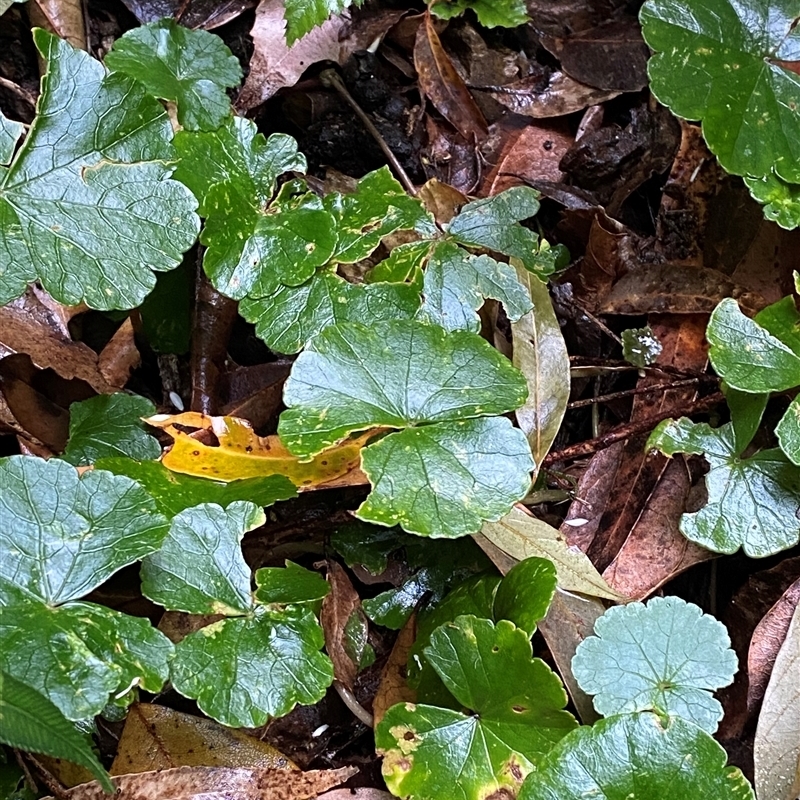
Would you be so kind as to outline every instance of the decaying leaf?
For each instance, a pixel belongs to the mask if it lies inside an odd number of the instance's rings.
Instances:
[[[342,783],[358,772],[356,768],[348,767],[332,770],[299,771],[269,768],[252,769],[221,767],[181,767],[167,770],[127,775],[113,778],[116,800],[232,800],[310,800],[325,791]],[[107,800],[108,796],[95,781],[74,788],[62,794],[60,800]],[[43,800],[55,800],[50,796]]]
[[[277,436],[260,437],[255,434],[247,421],[233,417],[210,417],[192,411],[176,415],[158,415],[148,418],[146,422],[167,432],[174,439],[173,448],[162,457],[162,464],[172,471],[226,482],[246,478],[283,474],[299,487],[316,487],[359,469],[361,448],[373,432],[368,433],[324,451],[307,462],[302,462],[288,451]],[[190,427],[213,434],[218,444],[213,446],[189,435],[176,426]],[[364,477],[359,483],[367,483]]]
[[[179,712],[165,706],[147,703],[136,703],[130,708],[110,773],[117,776],[183,767],[240,767],[256,769],[296,769],[293,763],[273,747],[262,740],[235,729],[229,728],[209,719]]]
[[[414,703],[417,698],[416,690],[409,686],[407,679],[407,662],[417,634],[416,615],[412,614],[399,633],[381,676],[381,681],[373,701],[373,714],[376,727],[380,722],[389,708],[398,703]]]
[[[800,696],[797,677],[800,666],[800,606],[795,611],[785,640],[778,654],[766,692],[761,713],[759,717],[754,746],[755,782],[758,797],[767,800],[795,800],[800,790]]]

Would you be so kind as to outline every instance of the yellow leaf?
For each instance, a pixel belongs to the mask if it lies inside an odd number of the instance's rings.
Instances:
[[[360,470],[360,451],[369,438],[375,434],[373,430],[328,449],[307,462],[302,462],[288,451],[277,436],[260,437],[256,435],[247,421],[236,417],[213,417],[194,412],[186,412],[175,415],[156,415],[144,420],[150,425],[162,429],[174,439],[173,447],[163,455],[162,462],[165,467],[174,472],[226,482],[253,477],[265,477],[278,474],[286,476],[299,488],[313,488],[347,476],[345,483],[352,485],[369,482]],[[215,437],[218,444],[207,444],[180,428],[193,428],[197,431],[207,431]]]

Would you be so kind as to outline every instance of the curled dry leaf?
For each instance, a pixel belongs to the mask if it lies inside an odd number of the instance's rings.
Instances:
[[[129,316],[118,329],[98,356],[98,369],[103,378],[112,386],[120,389],[124,387],[128,380],[132,371],[141,363],[141,357],[135,342],[135,336],[131,319]]]
[[[795,610],[785,639],[778,654],[766,692],[757,727],[754,746],[755,783],[757,796],[766,800],[795,800],[800,792],[800,693],[797,677],[800,666],[800,605]]]
[[[406,679],[408,659],[416,638],[416,614],[412,614],[400,631],[381,676],[381,681],[377,692],[373,700],[373,708],[374,722],[376,727],[381,721],[389,708],[398,703],[415,703],[417,698],[416,691],[410,687]]]
[[[794,612],[800,602],[800,578],[790,586],[756,626],[751,639],[748,655],[748,673],[749,683],[747,697],[747,709],[752,712],[757,708],[763,698],[779,651],[786,638]]]
[[[365,643],[368,623],[361,606],[361,601],[344,569],[336,561],[328,561],[328,579],[331,589],[322,602],[320,621],[324,631],[326,650],[333,663],[335,678],[352,692],[359,666],[348,647],[348,638],[352,636]]]
[[[359,25],[351,29],[349,12],[329,19],[290,46],[285,42],[284,0],[262,0],[257,9],[255,21],[251,33],[254,44],[254,52],[250,65],[250,71],[236,103],[240,112],[246,112],[269,99],[280,89],[292,86],[311,65],[321,61],[331,61],[342,64],[356,51],[364,49],[396,23],[406,12],[398,11],[383,12],[359,20]]]
[[[474,136],[480,140],[488,136],[488,127],[484,117],[463,80],[456,70],[437,33],[431,15],[426,12],[423,24],[419,25],[414,50],[414,63],[418,74],[420,91],[466,140],[470,140]]]
[[[297,769],[291,761],[269,744],[235,729],[229,728],[209,719],[179,712],[165,706],[145,703],[135,703],[130,707],[118,745],[117,754],[110,770],[110,775],[123,775],[182,767],[207,766],[282,769]]]
[[[366,484],[367,480],[359,468],[362,447],[374,432],[370,432],[323,451],[309,461],[303,462],[287,450],[278,436],[259,437],[254,432],[248,421],[234,417],[215,417],[193,412],[186,412],[178,415],[156,415],[145,420],[148,424],[162,429],[173,438],[173,446],[162,458],[163,465],[174,472],[227,482],[252,477],[262,477],[279,474],[287,476],[296,486],[308,489],[321,486]],[[194,428],[216,441],[216,445],[208,444],[175,426]],[[344,484],[333,484],[337,479],[346,479]]]
[[[98,393],[113,393],[118,387],[110,383],[101,373],[97,354],[85,344],[72,341],[56,328],[30,316],[27,309],[11,304],[0,309],[0,358],[16,353],[27,354],[35,366],[41,369],[51,368],[64,379],[77,378],[87,383]]]
[[[300,771],[267,768],[255,769],[216,767],[182,767],[173,769],[120,776],[112,779],[116,791],[114,800],[231,800],[309,800],[342,783],[358,772],[357,768],[347,767],[332,770]],[[96,781],[78,786],[62,794],[59,800],[107,800],[108,796]],[[50,796],[44,800],[54,800]]]
[[[618,96],[621,92],[599,89],[579,82],[560,71],[554,71],[544,87],[539,76],[527,77],[504,85],[473,87],[488,92],[491,97],[514,113],[524,116],[536,118],[547,118],[567,115],[591,106],[599,104]]]

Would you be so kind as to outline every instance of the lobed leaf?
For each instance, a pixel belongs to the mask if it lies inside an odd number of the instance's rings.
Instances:
[[[710,695],[712,691],[730,684],[736,671],[737,659],[724,626],[699,608],[676,597],[657,598],[644,605],[639,602],[611,608],[595,623],[594,634],[579,644],[572,662],[572,670],[581,690],[594,697],[594,708],[604,716],[640,711],[654,711],[662,715],[679,716],[714,734],[723,715],[722,705]]]
[[[128,75],[144,85],[153,96],[176,104],[179,123],[188,130],[215,130],[231,113],[231,104],[224,89],[239,85],[242,73],[238,60],[219,37],[203,30],[191,30],[180,25],[171,19],[163,19],[129,31],[116,40],[105,61],[109,69]]]
[[[521,0],[468,0],[447,0],[443,2],[438,2],[431,4],[430,9],[431,13],[439,18],[448,19],[461,15],[467,10],[473,10],[481,25],[488,28],[499,27],[513,28],[524,24],[529,20],[525,2]]]
[[[318,573],[304,568],[290,561],[285,561],[285,568],[263,568],[255,571],[255,581],[256,585],[255,598],[258,603],[281,605],[304,603],[313,603],[324,598],[330,591],[329,583]]]
[[[663,720],[651,712],[616,716],[602,720],[589,727],[582,727],[569,734],[542,759],[535,772],[528,776],[519,795],[519,800],[580,800],[594,796],[615,800],[644,797],[650,800],[672,800],[679,797],[701,797],[705,800],[755,800],[752,788],[738,768],[725,767],[727,756],[722,747],[702,729],[678,717]]]
[[[101,64],[64,41],[38,29],[33,38],[49,68],[42,83],[37,117],[10,167],[0,173],[0,305],[20,296],[29,282],[38,280],[57,301],[71,305],[83,302],[96,309],[120,309],[138,306],[155,284],[154,271],[166,271],[178,266],[185,251],[194,243],[199,227],[195,201],[186,187],[171,179],[172,129],[164,109],[136,82],[123,74],[107,74]]]

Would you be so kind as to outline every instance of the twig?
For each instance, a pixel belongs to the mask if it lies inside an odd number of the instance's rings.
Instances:
[[[343,100],[349,105],[378,144],[400,181],[411,196],[417,196],[417,189],[394,154],[391,150],[370,118],[361,108],[349,92],[335,70],[331,68],[322,71],[319,76],[323,86],[334,88]]]
[[[348,689],[339,681],[335,679],[333,686],[348,709],[365,725],[370,728],[374,727],[374,718],[358,701],[352,692]]]
[[[568,404],[567,408],[571,410],[596,404],[607,402],[635,395],[657,392],[664,392],[674,389],[694,384],[698,382],[698,378],[690,378],[682,380],[676,381],[669,383],[662,383],[644,387],[619,391],[586,399],[575,401]]]
[[[548,454],[542,462],[542,466],[548,466],[561,461],[570,461],[587,456],[606,448],[617,442],[652,430],[658,423],[675,415],[674,409],[669,409],[633,422],[629,422],[615,427],[602,435]],[[724,401],[723,393],[716,393],[696,401],[685,409],[684,416],[707,412]]]

